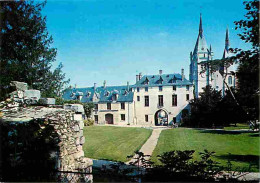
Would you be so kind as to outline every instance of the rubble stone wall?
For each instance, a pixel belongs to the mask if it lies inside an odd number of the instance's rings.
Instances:
[[[31,156],[24,156],[30,148],[33,149],[28,154],[32,153],[38,144],[47,148],[54,146],[55,147],[49,149],[49,157],[55,161],[54,170],[56,181],[67,182],[92,182],[92,160],[84,157],[83,145],[85,142],[85,138],[83,134],[83,129],[84,125],[83,120],[79,118],[79,115],[70,110],[60,109],[62,108],[36,106],[37,107],[18,108],[20,107],[10,108],[6,107],[1,109],[2,113],[1,125],[1,129],[8,129],[9,131],[5,133],[2,133],[1,144],[1,151],[5,151],[4,146],[11,152],[3,153],[1,159],[6,158],[10,160],[9,163],[13,162],[14,166],[8,167],[14,170],[11,174],[15,173],[15,168],[24,164]],[[33,142],[35,147],[31,147],[28,142]],[[46,163],[46,159],[42,158],[42,164]],[[34,153],[39,153],[39,157],[42,153],[37,151]],[[38,162],[38,166],[41,166],[41,162]],[[33,167],[29,167],[31,170],[33,173]],[[27,157],[27,160],[23,160],[24,157]],[[7,182],[11,180],[3,180]],[[16,172],[18,177],[19,177],[18,172]],[[41,147],[37,148],[41,150]],[[33,157],[36,154],[32,154]],[[35,169],[37,169],[36,165]]]

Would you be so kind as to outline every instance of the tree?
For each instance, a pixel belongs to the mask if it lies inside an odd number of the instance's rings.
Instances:
[[[243,50],[239,48],[231,48],[228,50],[236,55],[231,57],[217,60],[213,60],[209,62],[205,62],[204,67],[208,65],[212,73],[217,70],[222,66],[226,68],[235,63],[239,63],[238,72],[237,70],[236,76],[238,81],[237,90],[233,91],[227,86],[232,97],[235,103],[242,109],[242,113],[247,115],[247,120],[257,120],[259,116],[259,60],[258,62],[259,54],[259,15],[258,11],[259,5],[259,0],[253,0],[249,1],[244,1],[245,9],[248,11],[245,15],[246,20],[235,21],[236,29],[240,29],[241,32],[237,34],[241,39],[247,43],[251,44],[251,48],[248,50]],[[234,94],[236,92],[239,94]]]
[[[0,54],[1,58],[0,63],[0,98],[2,99],[6,97],[10,90],[9,85],[10,81],[14,80],[28,83],[31,88],[42,90],[43,96],[48,96],[52,97],[55,95],[60,95],[60,90],[70,81],[64,81],[65,75],[61,72],[62,65],[59,65],[57,69],[51,71],[52,64],[56,59],[57,49],[50,47],[54,40],[48,33],[46,25],[46,17],[42,17],[41,12],[47,1],[40,3],[35,3],[32,1],[0,1],[0,24],[1,28],[0,35]]]
[[[85,113],[87,118],[90,118],[91,115],[95,106],[94,103],[90,102],[91,103],[84,103],[83,105]]]
[[[257,120],[259,116],[259,56],[259,9],[258,11],[259,5],[259,0],[255,0],[251,1],[244,1],[245,8],[247,12],[245,16],[246,20],[235,21],[236,29],[240,29],[242,32],[239,34],[240,38],[246,42],[251,44],[251,50],[233,49],[233,51],[238,54],[234,57],[239,60],[239,65],[237,74],[238,82],[238,90],[240,103],[248,115],[248,120]]]
[[[220,91],[218,91],[214,90],[211,86],[206,86],[207,87],[203,88],[204,92],[200,93],[200,97],[198,98],[193,99],[190,103],[191,108],[191,112],[189,124],[184,124],[184,125],[200,127],[211,127],[214,125],[219,125],[223,122],[221,122],[220,113],[220,107],[219,107],[221,100],[221,95]]]

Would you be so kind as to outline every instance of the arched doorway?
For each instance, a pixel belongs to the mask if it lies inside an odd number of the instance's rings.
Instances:
[[[157,126],[168,125],[168,115],[166,111],[162,109],[158,110],[155,114],[155,125]]]
[[[105,116],[105,120],[107,124],[113,124],[113,114],[106,114]]]

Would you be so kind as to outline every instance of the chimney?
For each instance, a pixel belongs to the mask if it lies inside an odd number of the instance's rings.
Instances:
[[[182,67],[181,72],[182,81],[183,81],[185,77],[184,73],[184,69]]]
[[[94,92],[96,89],[96,83],[94,83]]]
[[[104,80],[103,84],[103,88],[106,88],[106,80]]]
[[[136,75],[136,82],[140,81],[139,80],[139,75]]]
[[[162,72],[164,71],[160,70],[159,71],[159,75],[162,75]]]
[[[142,73],[140,71],[139,76],[139,81],[142,77]]]
[[[76,83],[74,88],[77,88],[77,84]]]
[[[129,91],[130,90],[129,85],[129,81],[127,81],[127,91]]]

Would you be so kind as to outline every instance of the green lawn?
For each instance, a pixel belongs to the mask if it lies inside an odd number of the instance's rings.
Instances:
[[[121,161],[125,162],[129,159],[125,158],[129,155],[133,155],[135,150],[139,150],[149,137],[151,136],[152,130],[142,128],[124,127],[99,126],[84,127],[84,134],[86,141],[83,147],[86,157],[97,159],[105,159],[117,161]]]
[[[191,129],[179,128],[177,129],[163,130],[160,135],[158,143],[154,151],[152,156],[152,160],[158,164],[159,162],[156,156],[165,152],[173,150],[196,150],[195,159],[198,158],[198,152],[203,152],[204,149],[217,152],[216,153],[213,159],[219,162],[223,165],[226,165],[227,159],[229,157],[233,165],[233,170],[245,168],[248,168],[249,164],[253,164],[251,171],[259,171],[259,133],[246,133],[225,131],[201,130]],[[231,152],[231,155],[227,154]]]

